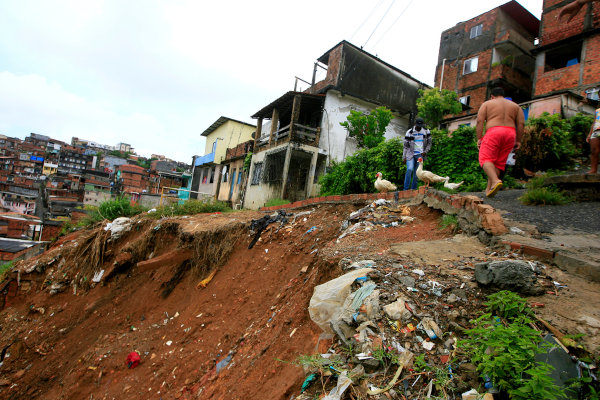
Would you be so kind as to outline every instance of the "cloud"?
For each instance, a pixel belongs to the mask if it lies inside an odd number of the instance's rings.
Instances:
[[[432,84],[441,31],[502,4],[504,0],[465,0],[460,8],[456,2],[440,2],[437,12],[431,13],[432,1],[390,0],[367,2],[360,0],[329,1],[307,0],[300,6],[274,0],[211,2],[192,0],[165,1],[161,0],[56,0],[51,2],[22,0],[0,4],[0,47],[0,133],[24,138],[29,132],[42,133],[67,141],[74,135],[105,144],[130,143],[142,155],[158,153],[183,161],[190,161],[193,154],[204,154],[204,140],[199,134],[222,115],[247,122],[252,114],[293,88],[295,75],[310,81],[314,62],[322,54],[344,38],[359,46],[364,44],[378,22],[383,20],[365,49],[423,82]],[[541,6],[541,0],[524,0],[520,3],[529,8]]]

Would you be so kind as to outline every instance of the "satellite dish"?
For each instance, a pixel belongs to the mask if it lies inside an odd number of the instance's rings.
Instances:
[[[256,135],[256,131],[254,131],[253,133],[252,131],[251,138],[254,139],[255,139]]]

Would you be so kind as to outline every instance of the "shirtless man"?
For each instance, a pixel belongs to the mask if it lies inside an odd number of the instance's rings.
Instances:
[[[488,178],[486,196],[491,197],[495,196],[502,186],[502,182],[499,177],[500,171],[504,171],[508,156],[513,149],[518,150],[521,145],[521,140],[524,129],[524,115],[522,109],[515,103],[504,98],[504,91],[501,87],[492,88],[491,99],[483,103],[478,112],[476,129],[479,151],[479,162]],[[484,126],[486,131],[483,137]]]

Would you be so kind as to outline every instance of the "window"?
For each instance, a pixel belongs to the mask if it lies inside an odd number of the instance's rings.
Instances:
[[[580,61],[582,50],[582,42],[571,43],[568,45],[553,49],[545,53],[545,65],[544,72],[552,71],[553,70],[567,67],[578,64]]]
[[[463,96],[459,98],[459,102],[464,105],[467,106],[469,106],[470,102],[470,97],[468,94],[467,96]]]
[[[478,61],[478,57],[474,57],[469,59],[468,59],[464,62],[463,69],[463,75],[469,74],[477,71]]]
[[[238,185],[241,184],[242,177],[242,173],[243,171],[241,168],[238,175],[238,179],[237,183]]]
[[[251,185],[255,185],[259,184],[262,176],[263,162],[258,162],[260,163],[256,163],[255,162],[252,176]]]
[[[214,183],[215,168],[211,168],[210,173],[210,179],[209,183]]]
[[[476,37],[482,35],[482,32],[483,24],[479,24],[471,28],[470,33],[470,37],[471,39]]]

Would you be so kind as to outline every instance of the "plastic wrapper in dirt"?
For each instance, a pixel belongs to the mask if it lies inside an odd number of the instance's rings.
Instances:
[[[128,355],[126,361],[128,368],[134,368],[139,365],[139,364],[141,360],[139,353],[135,351],[128,353]]]
[[[342,307],[346,298],[350,294],[352,283],[359,277],[364,276],[374,270],[371,268],[357,269],[316,287],[315,288],[309,304],[309,314],[312,320],[323,330],[332,334],[333,332],[330,326],[330,322],[338,320],[338,316],[342,311]]]

